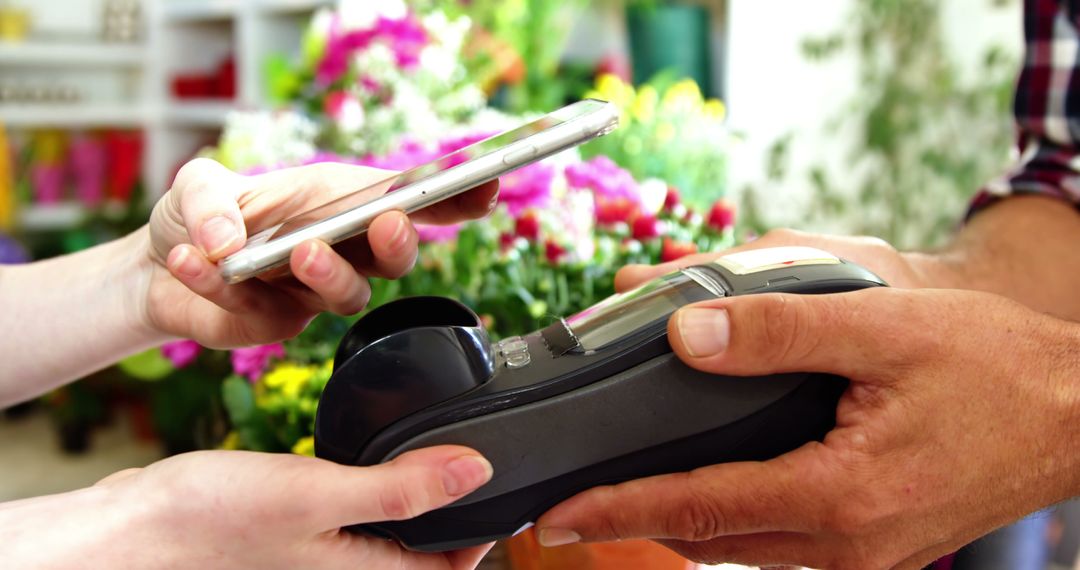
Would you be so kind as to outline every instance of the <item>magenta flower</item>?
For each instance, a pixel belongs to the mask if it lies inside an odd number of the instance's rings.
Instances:
[[[415,226],[420,241],[427,243],[442,243],[452,241],[457,238],[464,224],[455,224],[442,226],[438,225],[417,224]]]
[[[403,171],[427,163],[439,156],[437,152],[416,141],[410,140],[405,140],[399,143],[397,150],[383,156],[366,156],[355,162],[361,165],[388,170]]]
[[[618,222],[628,222],[637,214],[643,203],[637,182],[629,172],[621,168],[605,156],[599,156],[589,161],[571,165],[566,168],[566,178],[572,188],[592,190],[595,198],[597,223],[610,224]]]
[[[515,218],[529,208],[544,208],[550,203],[552,192],[552,185],[556,175],[556,167],[540,162],[528,166],[501,177],[500,184],[499,202],[507,206],[510,214]]]
[[[571,165],[566,168],[566,178],[571,187],[582,189],[590,189],[599,197],[617,198],[622,197],[629,198],[640,202],[640,196],[637,183],[629,172],[615,164],[611,159],[605,156],[598,156],[588,161]]]
[[[336,83],[346,75],[353,55],[364,50],[375,42],[385,43],[394,54],[397,64],[407,70],[413,70],[419,63],[420,53],[427,44],[429,38],[419,19],[415,15],[410,13],[404,19],[396,20],[380,17],[372,28],[342,32],[339,18],[335,17],[331,23],[323,56],[316,67],[316,80],[319,85],[326,86]],[[370,87],[369,83],[365,82],[364,87]]]
[[[231,360],[234,373],[247,378],[250,382],[255,383],[260,379],[272,358],[285,358],[285,351],[283,345],[279,343],[235,349],[231,353]]]
[[[187,366],[193,363],[203,348],[197,342],[190,340],[181,340],[164,344],[160,349],[163,356],[170,361],[175,368],[179,369]]]

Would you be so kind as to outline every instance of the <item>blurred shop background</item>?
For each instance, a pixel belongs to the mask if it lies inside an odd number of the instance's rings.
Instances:
[[[372,306],[403,295],[440,294],[458,297],[482,314],[496,337],[534,330],[544,314],[571,314],[610,294],[614,270],[627,263],[671,260],[689,252],[727,247],[776,227],[877,235],[902,248],[943,244],[976,188],[1003,170],[1011,157],[1011,88],[1022,55],[1021,6],[1019,0],[618,1],[492,0],[0,0],[0,263],[19,263],[74,252],[139,228],[182,164],[196,156],[211,157],[242,173],[331,160],[403,169],[585,96],[608,99],[621,107],[623,128],[603,139],[505,178],[499,210],[486,223],[426,229],[418,271],[399,282],[375,282]],[[31,403],[4,411],[0,424],[0,502],[80,487],[120,469],[188,450],[217,447],[311,454],[314,411],[336,343],[353,319],[321,317],[295,341],[222,353],[183,341],[152,350]],[[573,551],[545,567],[685,567],[656,548],[631,545],[609,551]],[[1048,515],[1045,567],[1071,568],[1080,542],[1080,515],[1066,508]],[[499,548],[487,564],[539,569],[536,545],[526,537]]]

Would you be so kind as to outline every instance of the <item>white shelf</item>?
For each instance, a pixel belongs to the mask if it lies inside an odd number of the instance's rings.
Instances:
[[[69,128],[119,127],[139,127],[145,123],[146,115],[143,109],[137,105],[105,104],[58,104],[22,104],[0,105],[0,122],[9,127],[32,127],[41,128],[46,127]]]
[[[77,202],[63,202],[55,204],[22,206],[18,211],[19,222],[22,229],[33,231],[43,231],[67,229],[75,226],[87,217],[88,211],[85,206]]]
[[[237,0],[163,0],[163,14],[166,19],[176,22],[192,22],[229,20],[237,16],[241,8],[241,3]]]
[[[237,108],[237,103],[231,100],[172,100],[166,112],[166,121],[171,124],[178,125],[186,125],[204,127],[219,127],[223,126],[229,113]]]
[[[257,5],[258,9],[264,12],[271,13],[300,13],[311,12],[320,8],[327,7],[331,7],[336,4],[336,0],[260,0]]]
[[[74,67],[85,65],[97,65],[136,66],[141,65],[146,57],[144,47],[138,44],[110,44],[98,42],[44,41],[31,41],[23,43],[0,43],[0,64],[26,66],[31,66],[44,64]]]

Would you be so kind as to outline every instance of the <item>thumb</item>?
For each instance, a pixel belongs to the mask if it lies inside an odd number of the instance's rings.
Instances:
[[[771,532],[805,531],[815,527],[824,514],[819,495],[805,491],[819,487],[813,484],[823,479],[822,462],[813,456],[820,444],[813,444],[767,462],[732,463],[707,467],[688,472],[647,478],[611,486],[595,488],[575,496],[551,509],[536,522],[539,540],[545,546],[557,546],[579,541],[592,542],[644,538],[700,542],[723,536]]]
[[[191,241],[210,261],[216,261],[241,249],[247,239],[246,226],[237,199],[238,194],[244,181],[242,177],[213,160],[201,158],[189,162],[182,167],[170,192],[170,205],[179,215]]]
[[[926,355],[921,343],[916,343],[923,328],[917,325],[921,309],[914,296],[900,290],[881,288],[835,295],[803,295],[781,294],[752,295],[698,303],[678,310],[669,322],[669,339],[677,355],[690,366],[707,372],[744,376],[791,372],[827,372],[864,380],[877,373],[885,373],[899,366],[908,365]]]
[[[455,446],[440,446],[406,453],[385,464],[364,468],[328,464],[334,469],[325,480],[312,484],[311,491],[319,495],[315,504],[326,505],[322,521],[325,528],[335,528],[360,523],[410,519],[448,504],[473,491],[489,481],[493,473],[491,464],[476,452],[467,448]]]

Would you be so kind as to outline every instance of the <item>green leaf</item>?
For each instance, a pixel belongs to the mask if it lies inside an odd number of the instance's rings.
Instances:
[[[255,411],[255,405],[254,393],[249,382],[239,376],[233,375],[224,381],[222,388],[222,399],[231,420],[236,426],[240,426],[251,421]]]
[[[119,362],[118,366],[124,373],[133,378],[141,380],[154,381],[164,379],[176,369],[169,360],[163,356],[159,348],[154,348],[144,352],[131,356]]]

